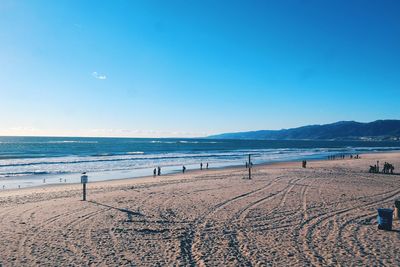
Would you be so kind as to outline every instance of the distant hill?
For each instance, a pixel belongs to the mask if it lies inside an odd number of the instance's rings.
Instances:
[[[210,136],[207,138],[217,139],[221,139],[270,140],[376,140],[395,140],[400,141],[400,120],[378,120],[370,123],[363,123],[352,121],[342,121],[330,124],[320,125],[312,125],[296,128],[277,130],[265,130],[231,133],[227,133]]]

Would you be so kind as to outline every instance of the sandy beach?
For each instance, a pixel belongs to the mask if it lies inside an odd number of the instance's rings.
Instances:
[[[81,201],[81,185],[64,185],[16,190],[0,191],[0,266],[53,266],[76,265],[110,266],[123,265],[146,266],[310,266],[348,266],[352,265],[373,266],[400,266],[400,259],[398,247],[400,235],[400,223],[394,220],[393,231],[377,230],[376,209],[381,207],[393,208],[395,199],[400,198],[399,175],[368,174],[369,165],[374,165],[377,161],[394,163],[396,173],[400,167],[400,152],[362,155],[361,159],[309,162],[307,169],[302,169],[300,162],[283,163],[253,167],[253,180],[244,179],[248,172],[243,168],[195,171],[183,174],[93,183],[88,183],[88,202]]]

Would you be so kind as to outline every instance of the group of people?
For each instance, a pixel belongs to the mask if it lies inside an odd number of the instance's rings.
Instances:
[[[203,168],[203,164],[201,161],[200,166],[200,170],[204,169]],[[206,164],[206,169],[210,168],[209,167],[208,161]]]
[[[158,167],[153,169],[153,174],[154,178],[156,176],[161,176],[161,168],[159,165]],[[186,171],[186,167],[184,164],[182,167],[182,173],[185,173]],[[203,164],[201,161],[200,166],[200,170],[203,170]],[[206,169],[210,168],[209,167],[209,163],[207,162],[205,166]]]
[[[394,170],[394,165],[387,162],[386,163],[385,161],[384,166],[382,170],[382,173],[387,174],[393,174]],[[369,173],[379,173],[379,161],[377,161],[377,164],[373,165],[374,166],[370,165]]]
[[[159,177],[161,174],[161,168],[159,165],[158,167],[153,169],[153,175],[154,177],[158,175]]]
[[[330,155],[328,156],[328,160],[344,159],[346,158],[346,155],[345,154],[342,154],[338,155]],[[349,155],[349,158],[352,159],[358,159],[360,158],[358,154],[356,155]]]
[[[391,164],[387,162],[384,163],[383,173],[388,174],[393,174],[394,168],[393,164]]]

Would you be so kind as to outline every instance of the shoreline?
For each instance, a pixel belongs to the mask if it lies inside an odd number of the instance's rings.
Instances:
[[[212,174],[216,174],[220,172],[231,171],[237,171],[242,170],[247,172],[247,170],[244,166],[234,165],[230,166],[216,167],[207,169],[203,168],[203,170],[197,169],[192,169],[186,170],[185,175],[181,172],[175,172],[164,174],[160,176],[153,176],[151,175],[143,176],[122,178],[96,181],[90,182],[90,172],[89,175],[89,181],[88,186],[93,185],[97,188],[103,186],[117,186],[127,184],[156,183],[166,179],[173,181],[183,180],[188,179],[181,176],[186,175],[194,176],[207,173]],[[81,189],[81,183],[62,183],[51,183],[19,188],[4,189],[0,189],[0,198],[4,192],[5,193],[10,192],[10,193],[25,192],[37,189],[42,191],[46,189],[72,188],[76,187],[77,189]],[[400,150],[392,150],[390,151],[380,151],[372,153],[371,152],[365,153],[359,153],[361,159],[350,158],[330,160],[328,159],[310,159],[306,161],[309,163],[320,164],[326,162],[340,162],[358,160],[362,159],[366,156],[372,157],[381,154],[383,155],[388,154],[400,153]],[[301,159],[296,160],[283,161],[271,162],[267,162],[253,165],[253,169],[266,167],[279,168],[285,167],[290,168],[301,168]],[[392,175],[399,175],[398,172]],[[309,164],[307,168],[310,168]]]
[[[89,173],[89,181],[107,181],[147,177],[152,175],[154,167],[160,166],[164,175],[176,174],[181,173],[182,165],[186,165],[187,171],[199,169],[199,162],[210,163],[210,169],[218,169],[238,167],[244,166],[245,162],[249,153],[253,155],[251,160],[255,165],[272,164],[282,162],[308,160],[306,161],[323,160],[332,155],[345,154],[343,155],[370,153],[383,153],[391,151],[400,151],[400,147],[352,147],[325,148],[316,146],[312,148],[280,148],[274,149],[270,148],[266,149],[234,150],[227,152],[207,152],[207,158],[195,153],[188,158],[184,157],[180,158],[184,153],[177,158],[179,160],[165,161],[169,156],[156,157],[153,159],[151,155],[145,156],[145,160],[154,159],[143,165],[142,158],[134,159],[130,159],[125,168],[118,165],[119,163],[113,169],[111,165],[116,164],[114,160],[106,158],[105,163],[98,163],[98,159],[81,159],[76,162],[89,162],[91,164],[95,164],[96,168],[88,166],[81,166],[78,168],[69,162],[74,163],[76,160],[66,158],[54,165],[56,169],[51,169],[53,165],[47,165],[54,161],[54,159],[47,161],[43,159],[43,166],[36,163],[26,165],[29,170],[28,175],[14,175],[0,178],[0,190],[7,190],[38,187],[50,185],[71,184],[80,184],[81,171]],[[7,164],[2,174],[8,173],[13,174],[24,173],[27,169],[18,169],[21,167],[14,167],[12,162],[9,163],[11,169],[7,169]],[[123,163],[128,159],[122,158]],[[2,165],[0,165],[0,169],[3,170]],[[222,156],[227,153],[229,156]],[[65,164],[61,163],[65,160]]]

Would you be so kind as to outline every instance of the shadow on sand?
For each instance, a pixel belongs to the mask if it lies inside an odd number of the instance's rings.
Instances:
[[[100,203],[93,201],[86,201],[88,202],[96,205],[105,207],[116,210],[122,212],[126,214],[128,218],[128,221],[132,222],[132,216],[144,217],[145,215],[138,211],[132,211],[128,209],[114,207],[109,205]]]

